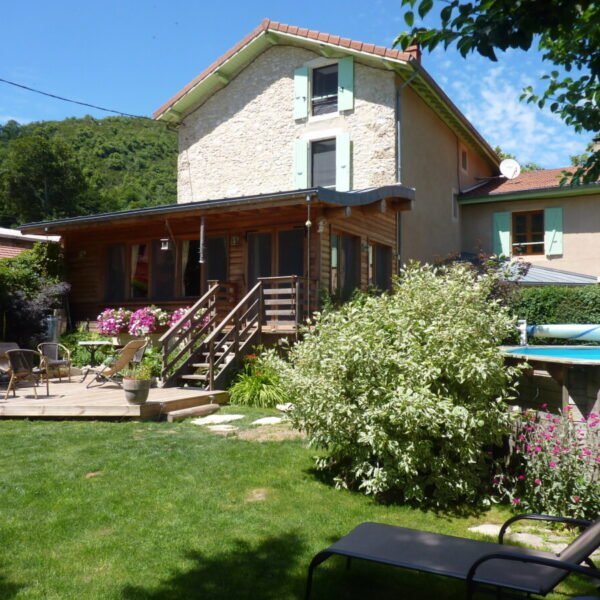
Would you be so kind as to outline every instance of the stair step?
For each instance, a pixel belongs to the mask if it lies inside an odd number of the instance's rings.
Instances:
[[[171,411],[167,413],[167,421],[172,422],[182,420],[189,417],[202,416],[206,416],[218,411],[221,405],[212,403],[209,404],[182,409]]]
[[[192,365],[191,366],[195,368],[209,368],[210,364],[205,362],[201,363],[192,363]]]
[[[181,379],[193,381],[207,381],[208,379],[208,375],[192,374],[186,374],[180,376]]]

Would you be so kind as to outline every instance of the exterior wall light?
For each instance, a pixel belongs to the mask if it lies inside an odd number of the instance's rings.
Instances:
[[[170,240],[167,238],[161,238],[160,241],[161,246],[160,247],[162,251],[168,251],[170,248]]]

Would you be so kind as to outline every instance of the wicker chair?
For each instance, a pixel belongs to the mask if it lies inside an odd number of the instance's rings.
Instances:
[[[4,399],[7,401],[11,388],[16,398],[16,386],[19,381],[32,381],[34,385],[34,394],[37,400],[37,386],[40,380],[44,375],[44,360],[42,354],[33,350],[15,349],[6,351],[10,367],[10,381]],[[48,379],[46,376],[46,394],[49,395],[49,386]]]
[[[50,371],[58,371],[59,381],[62,381],[61,367],[67,367],[68,381],[71,382],[71,358],[69,349],[62,344],[51,342],[46,342],[38,345],[38,350],[42,355],[44,359],[44,363],[43,366],[45,371],[46,377],[49,377]]]

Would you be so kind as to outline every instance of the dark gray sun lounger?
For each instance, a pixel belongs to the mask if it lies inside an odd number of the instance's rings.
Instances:
[[[477,586],[492,586],[498,590],[505,589],[544,596],[554,589],[569,573],[582,573],[600,580],[600,572],[591,561],[590,556],[600,545],[600,519],[594,522],[578,519],[526,514],[514,517],[508,520],[501,529],[498,544],[369,522],[361,524],[337,542],[315,555],[309,567],[305,599],[310,599],[314,569],[333,555],[346,556],[349,564],[352,558],[380,563],[415,571],[464,580],[467,584],[466,597],[471,599]],[[573,524],[585,529],[573,542],[557,555],[547,552],[503,545],[504,534],[511,524],[522,519],[550,521]],[[582,561],[589,566],[581,566]]]

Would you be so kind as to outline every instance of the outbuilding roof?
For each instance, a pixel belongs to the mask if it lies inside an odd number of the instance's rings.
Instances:
[[[459,202],[463,204],[470,204],[531,198],[568,196],[569,195],[580,195],[600,193],[600,183],[574,186],[566,185],[561,186],[561,179],[567,174],[573,171],[573,166],[553,169],[544,169],[523,172],[517,177],[513,179],[508,179],[502,176],[490,178],[460,195]]]

